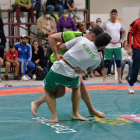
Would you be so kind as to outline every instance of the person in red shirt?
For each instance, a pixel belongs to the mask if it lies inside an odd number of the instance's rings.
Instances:
[[[7,49],[5,56],[4,61],[5,59],[5,64],[6,68],[4,78],[4,80],[8,80],[8,73],[11,66],[12,66],[16,67],[15,71],[15,75],[14,80],[20,80],[19,76],[18,78],[19,67],[20,65],[18,61],[18,51],[16,50],[14,45],[10,45],[9,48],[10,48],[9,51]]]
[[[134,84],[137,80],[138,74],[140,67],[140,19],[135,20],[130,26],[130,29],[128,35],[128,49],[127,51],[129,55],[132,55],[133,64],[132,65],[132,70],[130,78],[130,81],[128,78],[127,81],[129,84],[129,86],[128,93],[133,94],[134,94],[134,88],[133,86]],[[131,39],[133,36],[133,46],[131,43]]]

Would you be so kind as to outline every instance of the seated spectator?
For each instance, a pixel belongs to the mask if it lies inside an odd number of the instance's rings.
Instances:
[[[18,78],[19,69],[20,63],[19,65],[18,58],[18,51],[16,50],[14,45],[10,45],[9,48],[11,49],[7,49],[5,54],[4,63],[5,67],[6,65],[5,71],[5,75],[3,77],[4,80],[9,80],[8,76],[8,72],[9,72],[11,66],[12,66],[16,67],[15,71],[15,75],[14,80],[20,80],[19,76]]]
[[[77,31],[76,25],[75,24],[72,18],[70,17],[68,17],[68,12],[69,11],[65,10],[64,9],[62,17],[58,20],[57,25],[57,32],[71,31]]]
[[[80,20],[80,17],[77,16],[77,10],[78,10],[75,6],[74,0],[65,0],[65,9],[66,9],[71,13],[73,14],[73,19],[78,18],[76,19]],[[70,15],[69,14],[69,16],[70,16]]]
[[[0,83],[2,81],[1,78],[1,65],[3,64],[3,60],[0,56]]]
[[[45,59],[44,55],[44,51],[42,46],[39,46],[39,45],[38,41],[34,40],[32,43],[32,61],[35,65],[35,69],[32,71],[33,79],[36,79],[35,70],[36,72],[36,67],[38,64],[42,67],[41,68],[47,67],[47,59]]]
[[[80,22],[78,25],[78,27],[79,31],[84,33],[85,34],[89,32],[90,31],[86,29],[86,23],[84,22]]]
[[[128,55],[127,50],[128,46],[127,45],[127,40],[125,40],[123,44],[122,51],[122,58],[121,63],[122,71],[122,75],[123,77],[123,72],[126,64],[130,65],[129,66],[129,69],[128,74],[125,79],[127,79],[125,80],[129,79],[132,69],[132,56],[130,55]]]
[[[37,37],[39,45],[42,45],[42,37],[44,36],[48,36],[56,32],[56,24],[55,20],[51,15],[50,17],[50,12],[47,8],[46,11],[45,10],[44,15],[41,16],[37,21],[37,29],[38,29],[37,33]]]
[[[92,28],[96,27],[96,24],[93,20],[90,24],[90,28],[89,30],[90,32]]]
[[[53,14],[54,10],[57,11],[58,11],[59,15],[60,18],[62,15],[62,6],[60,4],[60,0],[47,0],[46,5],[46,9],[49,9],[51,13],[51,17]]]
[[[39,17],[40,12],[41,8],[41,1],[43,0],[31,0],[31,2],[33,6],[33,14],[37,15],[36,16],[36,19],[40,18]]]
[[[17,23],[21,23],[20,16],[21,11],[28,11],[31,19],[31,22],[34,23],[33,9],[31,2],[31,0],[16,0],[15,3],[17,5],[16,8],[16,15]]]
[[[96,26],[102,27],[100,26],[102,26],[102,22],[101,18],[97,18],[96,21]]]
[[[31,46],[27,43],[28,37],[29,36],[23,35],[21,37],[21,42],[16,43],[15,46],[18,52],[18,61],[19,61],[21,65],[21,69],[22,77],[21,79],[26,81],[31,79],[28,75],[32,72],[35,67],[34,63],[31,61],[31,57],[32,51]],[[27,66],[27,70],[26,72],[26,68]]]

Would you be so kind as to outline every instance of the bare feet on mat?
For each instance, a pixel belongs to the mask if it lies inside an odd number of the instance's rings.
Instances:
[[[90,115],[94,115],[101,118],[105,118],[105,113],[103,112],[99,112],[101,111],[94,110],[94,112],[90,112],[89,111]]]
[[[37,112],[38,106],[34,103],[36,102],[31,102],[31,111],[33,115],[33,116],[37,116]]]
[[[71,118],[73,120],[78,120],[85,121],[89,121],[89,119],[87,119],[81,116],[80,114],[76,115],[73,114]]]

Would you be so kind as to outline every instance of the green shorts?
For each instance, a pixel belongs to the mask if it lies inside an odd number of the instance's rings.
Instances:
[[[113,54],[115,58],[115,60],[121,60],[122,58],[122,54],[121,47],[117,48],[109,49],[111,48],[105,48],[105,53],[104,60],[112,60]]]
[[[60,85],[70,88],[72,88],[72,89],[77,87],[80,83],[80,79],[79,76],[76,78],[75,79],[71,78],[58,74],[54,72],[50,69],[50,70],[46,76],[44,80],[44,89],[52,90],[56,89],[56,87]]]

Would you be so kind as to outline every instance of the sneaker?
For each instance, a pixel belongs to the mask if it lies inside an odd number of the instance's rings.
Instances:
[[[15,75],[14,80],[21,80],[20,77],[16,76]]]
[[[33,79],[35,80],[36,79],[36,75],[34,74],[32,78]]]
[[[22,76],[21,80],[26,81],[28,81],[27,77],[25,76],[26,75]]]
[[[31,78],[27,75],[25,75],[28,80],[31,80]]]
[[[35,16],[37,12],[36,11],[35,9],[33,12],[34,17]]]
[[[134,87],[129,85],[128,93],[130,94],[134,94]]]

